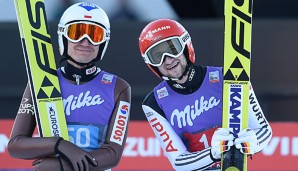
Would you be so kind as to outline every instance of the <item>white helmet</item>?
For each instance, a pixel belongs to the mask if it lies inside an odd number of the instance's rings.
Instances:
[[[58,35],[59,51],[61,55],[67,57],[65,58],[70,59],[76,63],[78,63],[79,62],[73,60],[67,53],[67,40],[73,41],[68,36],[68,25],[74,23],[93,24],[97,25],[103,29],[103,34],[101,38],[101,41],[97,43],[100,47],[99,46],[99,51],[97,56],[93,61],[89,62],[92,63],[102,59],[107,48],[110,37],[110,23],[107,15],[103,9],[102,9],[98,6],[97,5],[85,2],[81,2],[73,5],[68,8],[63,14],[58,25],[58,32],[57,30]],[[88,35],[84,34],[84,35],[80,37],[81,38],[75,42],[82,40],[83,38],[87,38],[91,43],[92,41],[91,39]]]

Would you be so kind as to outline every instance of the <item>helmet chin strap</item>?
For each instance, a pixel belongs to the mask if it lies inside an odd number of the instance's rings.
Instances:
[[[187,74],[190,69],[191,64],[188,64],[185,69],[183,73],[180,77],[176,78],[171,78],[164,76],[161,77],[165,80],[170,80],[175,81],[180,80]]]

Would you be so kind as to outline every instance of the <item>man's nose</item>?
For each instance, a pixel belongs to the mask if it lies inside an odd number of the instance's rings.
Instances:
[[[83,38],[85,39],[81,40],[80,44],[83,45],[87,46],[91,44],[91,43],[87,38]]]
[[[166,55],[165,54],[165,58],[164,61],[167,62],[171,62],[173,59],[173,57]]]

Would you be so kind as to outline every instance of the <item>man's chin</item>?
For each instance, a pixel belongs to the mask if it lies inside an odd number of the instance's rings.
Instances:
[[[90,58],[90,55],[82,55],[78,57],[77,56],[77,61],[80,61],[82,63],[88,63],[94,59],[96,58]]]
[[[169,76],[167,77],[172,78],[178,78],[182,76],[182,74],[175,73],[177,74],[169,74]]]

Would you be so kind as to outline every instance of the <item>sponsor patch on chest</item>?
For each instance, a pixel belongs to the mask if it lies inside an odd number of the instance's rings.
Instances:
[[[218,83],[220,81],[219,76],[219,71],[211,71],[213,72],[209,72],[209,82],[212,83]]]
[[[160,99],[169,95],[168,91],[167,91],[166,87],[164,87],[162,88],[157,90],[157,94],[159,99]]]
[[[113,75],[107,74],[103,74],[101,82],[105,84],[111,84],[113,79]]]

